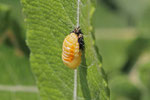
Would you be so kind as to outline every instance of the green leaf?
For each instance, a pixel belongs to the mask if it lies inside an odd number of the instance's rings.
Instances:
[[[14,85],[14,86],[19,84],[20,85],[35,85],[35,81],[30,69],[29,64],[28,58],[24,56],[17,56],[17,50],[15,50],[15,49],[5,45],[1,45],[0,48],[0,62],[1,60],[0,65],[1,65],[0,68],[0,76],[1,76],[0,80],[0,84],[3,85]]]
[[[121,74],[111,80],[110,82],[111,92],[112,93],[111,96],[111,100],[142,100],[140,99],[142,95],[140,90],[133,84],[132,84],[126,75],[121,75]]]
[[[25,20],[27,24],[27,43],[31,51],[30,59],[31,63],[32,69],[37,79],[37,84],[39,88],[42,99],[47,100],[73,100],[74,84],[74,70],[70,69],[64,65],[61,58],[62,50],[62,44],[65,37],[76,27],[77,23],[77,0],[21,0],[24,6],[23,10],[26,16]],[[82,55],[82,64],[78,67],[77,94],[77,100],[109,100],[109,91],[107,83],[105,74],[102,68],[102,64],[100,60],[101,57],[98,53],[97,47],[95,45],[94,35],[92,31],[93,31],[93,27],[91,25],[91,21],[93,13],[95,9],[94,5],[93,0],[81,0],[79,8],[80,8],[80,17],[79,15],[80,22],[80,26],[84,35],[85,47],[85,51]]]
[[[145,11],[146,10],[147,10],[150,5],[150,1],[148,0],[140,1],[142,0],[114,0],[119,8],[122,10],[122,13],[130,14],[132,16],[136,19],[136,18],[140,18],[143,14]]]
[[[5,29],[9,26],[10,22],[9,23],[10,19],[10,9],[7,5],[1,4],[0,5],[0,22],[4,24],[0,24],[0,34],[5,31]]]

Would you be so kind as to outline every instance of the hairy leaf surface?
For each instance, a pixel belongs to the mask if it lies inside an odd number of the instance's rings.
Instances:
[[[74,82],[74,70],[70,69],[64,65],[61,58],[62,50],[62,44],[65,37],[76,27],[77,23],[77,0],[21,0],[24,6],[23,10],[26,16],[25,18],[27,25],[27,42],[29,47],[31,51],[30,60],[32,69],[37,79],[37,84],[39,88],[42,99],[47,100],[73,100]],[[91,18],[93,13],[95,9],[93,2],[93,0],[80,0],[80,12],[79,21],[81,29],[84,34],[85,46],[85,51],[82,56],[82,64],[78,68],[78,86],[77,90],[78,100],[109,100],[109,92],[105,75],[102,66],[100,59],[100,55],[98,54],[97,49],[95,45],[94,34],[92,34]]]

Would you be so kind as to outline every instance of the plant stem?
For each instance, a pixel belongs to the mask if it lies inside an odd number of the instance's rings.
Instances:
[[[73,96],[74,100],[77,100],[77,69],[75,69],[74,74],[74,91],[73,95],[74,97]]]
[[[74,74],[74,89],[73,96],[73,100],[77,100],[77,69],[75,69]],[[80,10],[79,12],[80,8],[79,9],[80,0],[77,0],[77,27],[79,27],[79,16]]]

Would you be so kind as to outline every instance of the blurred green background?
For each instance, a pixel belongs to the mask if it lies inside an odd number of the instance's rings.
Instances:
[[[93,24],[95,27],[95,31],[96,43],[103,58],[103,68],[107,74],[111,96],[111,100],[150,100],[150,38],[150,0],[98,0],[96,6],[97,8],[93,20]],[[21,9],[21,5],[20,0],[0,0],[0,100],[38,100],[40,99],[36,85],[35,79],[31,71],[29,61],[29,50],[25,42],[25,36],[26,30]]]

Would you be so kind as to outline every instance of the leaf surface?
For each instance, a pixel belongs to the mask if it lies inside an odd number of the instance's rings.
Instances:
[[[30,59],[31,63],[32,69],[37,79],[37,84],[39,88],[41,96],[43,100],[73,100],[74,82],[74,70],[70,69],[64,65],[61,58],[62,50],[62,44],[65,37],[76,27],[77,23],[77,0],[22,0],[23,6],[24,4],[23,10],[26,16],[25,20],[27,24],[27,43],[31,51]],[[81,65],[78,67],[77,96],[77,100],[109,100],[109,92],[108,88],[105,74],[102,68],[102,65],[100,60],[100,56],[97,51],[97,47],[95,45],[94,34],[92,33],[93,29],[91,25],[91,21],[92,15],[95,9],[93,2],[93,0],[81,0],[80,5],[80,13],[79,20],[80,26],[84,35],[85,45],[85,52],[83,52]]]

